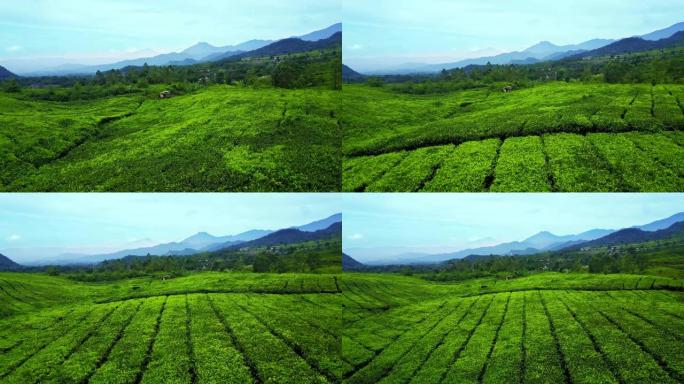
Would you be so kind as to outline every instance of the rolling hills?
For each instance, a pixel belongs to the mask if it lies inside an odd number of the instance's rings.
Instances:
[[[281,89],[255,89],[239,86],[215,85],[162,101],[156,96],[140,94],[110,97],[84,101],[57,103],[25,100],[9,94],[0,94],[1,125],[9,128],[0,140],[0,190],[167,191],[339,191],[339,127],[337,123],[338,92],[320,89],[285,90]]]
[[[332,383],[348,365],[340,359],[339,292],[334,275],[205,273],[163,281],[157,278],[122,280],[109,284],[93,284],[74,282],[64,278],[32,274],[1,273],[0,280],[0,379],[6,383],[24,383],[28,382],[157,383],[172,381],[182,383],[262,383],[273,381],[284,383]]]
[[[684,153],[680,131],[684,124],[684,113],[680,104],[684,96],[682,87],[677,84],[605,84],[550,81],[505,94],[492,85],[473,89],[432,94],[406,94],[394,91],[391,86],[377,88],[359,84],[346,84],[342,100],[344,113],[343,166],[343,191],[430,191],[445,192],[468,191],[532,192],[537,191],[605,191],[683,191],[684,187],[680,165]]]
[[[354,367],[343,372],[342,383],[435,383],[458,382],[507,383],[516,382],[580,382],[627,383],[650,382],[677,383],[683,378],[681,350],[682,293],[668,289],[667,279],[630,275],[591,275],[542,273],[535,276],[509,279],[487,278],[473,279],[451,284],[432,283],[396,274],[375,274],[347,273],[341,284],[344,310],[342,357]]]

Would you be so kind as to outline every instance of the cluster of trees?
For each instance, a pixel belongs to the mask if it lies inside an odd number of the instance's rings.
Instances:
[[[442,71],[437,75],[425,75],[370,77],[365,79],[368,85],[377,87],[386,84],[394,91],[413,94],[424,94],[443,93],[460,90],[483,87],[499,88],[504,85],[513,85],[517,88],[525,87],[536,83],[552,81],[567,81],[622,83],[650,83],[654,84],[671,83],[684,83],[684,48],[670,48],[646,52],[582,59],[570,58],[562,60],[523,65],[495,65],[489,64]]]
[[[228,271],[285,273],[290,272],[319,272],[340,269],[341,259],[341,241],[334,237],[327,240],[321,240],[285,245],[247,249],[232,249],[186,256],[130,256],[120,259],[108,260],[93,266],[52,266],[39,269],[52,275],[63,274],[76,280],[89,282],[106,281],[138,277],[162,275],[181,276],[197,271]]]
[[[341,54],[339,49],[327,49],[294,54],[236,60],[227,59],[222,61],[184,66],[155,66],[129,67],[118,70],[100,71],[91,76],[57,76],[11,79],[2,82],[2,90],[6,92],[22,92],[27,97],[35,99],[58,101],[78,100],[148,91],[154,93],[159,91],[158,85],[173,89],[177,94],[192,91],[202,86],[217,84],[241,84],[251,86],[272,86],[284,88],[324,87],[337,90],[341,89]]]
[[[603,247],[584,250],[560,251],[529,255],[499,256],[495,255],[481,256],[470,256],[464,259],[452,260],[442,264],[424,265],[405,265],[366,267],[367,271],[399,273],[407,275],[417,275],[429,280],[440,281],[460,281],[475,278],[496,276],[500,278],[522,276],[545,271],[587,273],[623,273],[640,274],[651,270],[681,264],[676,259],[684,250],[684,242],[681,238],[636,244],[631,244],[612,247]]]

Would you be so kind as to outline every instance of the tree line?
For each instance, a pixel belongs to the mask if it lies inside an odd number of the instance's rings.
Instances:
[[[338,48],[300,53],[234,60],[228,59],[222,61],[182,66],[152,66],[128,67],[116,70],[98,71],[93,75],[84,76],[54,76],[5,79],[0,88],[5,92],[20,93],[26,97],[42,100],[63,101],[79,100],[149,91],[154,93],[167,88],[178,93],[190,92],[204,86],[219,84],[245,85],[255,87],[277,87],[290,89],[314,87],[319,87],[337,90],[341,89],[341,52]]]
[[[512,85],[518,89],[540,83],[556,81],[596,83],[649,83],[654,84],[684,83],[684,48],[676,47],[629,54],[577,59],[573,58],[529,64],[494,65],[490,63],[448,70],[444,69],[437,75],[404,75],[374,76],[363,79],[369,86],[378,87],[385,86],[394,91],[412,94],[435,94],[475,88],[488,87],[500,88],[505,85]]]

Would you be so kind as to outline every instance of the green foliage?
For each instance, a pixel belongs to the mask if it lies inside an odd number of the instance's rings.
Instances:
[[[444,160],[444,162],[435,175],[426,185],[424,191],[441,192],[450,191],[454,192],[469,191],[483,191],[488,187],[486,185],[488,177],[493,177],[492,167],[501,142],[497,139],[491,139],[487,140],[467,142],[459,146],[450,154]]]
[[[411,191],[423,184],[420,190],[437,191],[678,191],[684,188],[679,159],[684,152],[675,130],[680,128],[684,114],[681,108],[681,85],[622,85],[567,83],[554,82],[504,93],[498,88],[450,92],[445,95],[414,96],[355,84],[347,85],[342,95],[343,153],[343,190],[363,190],[375,183],[382,184],[381,190]],[[399,182],[382,181],[383,175],[422,173],[417,166],[382,159],[397,156],[408,159],[419,149],[458,143],[453,154],[443,156],[433,177],[404,185]]]
[[[29,287],[48,283],[52,290],[61,289],[59,302],[44,302],[47,307],[23,308],[19,312],[0,316],[0,380],[9,383],[41,382],[146,383],[188,382],[209,383],[250,383],[254,382],[311,383],[327,383],[337,381],[341,371],[351,367],[340,358],[339,296],[335,276],[296,274],[287,275],[206,273],[162,281],[158,278],[126,280],[111,284],[86,284],[29,273],[1,273],[0,280],[27,286],[19,300],[45,300],[44,291],[35,297]],[[7,296],[0,296],[4,308]],[[137,297],[125,295],[145,293]],[[279,294],[260,294],[266,291]]]
[[[2,85],[2,90],[5,92],[12,93],[16,93],[21,92],[21,86],[17,79],[15,78],[10,78],[12,79],[5,80]]]
[[[526,137],[512,138],[505,141],[500,149],[500,153],[495,172],[495,178],[492,187],[492,191],[509,191],[516,192],[549,191],[548,178],[545,167],[545,160],[541,138],[532,136],[533,137]]]
[[[408,382],[432,383],[449,382],[475,382],[496,383],[553,381],[558,382],[677,382],[682,376],[681,319],[683,312],[681,293],[642,289],[635,292],[633,284],[647,277],[623,275],[618,277],[543,273],[528,278],[468,280],[451,284],[428,284],[418,279],[392,274],[345,274],[343,297],[348,304],[344,314],[343,359],[354,363],[354,368],[344,373],[343,383]],[[622,288],[621,282],[631,282],[630,287]]]
[[[337,92],[316,89],[298,90],[256,89],[225,85],[205,88],[200,91],[168,99],[148,98],[139,95],[61,103],[53,103],[19,100],[7,94],[0,94],[0,124],[7,128],[0,140],[0,190],[67,191],[335,191],[340,189],[340,130],[335,117],[338,112]]]
[[[443,157],[453,152],[453,146],[444,146],[440,147],[430,147],[422,148],[412,152],[393,168],[388,171],[378,180],[368,186],[365,191],[374,192],[409,191],[416,191],[422,188],[427,180],[431,179],[436,171],[441,165]]]

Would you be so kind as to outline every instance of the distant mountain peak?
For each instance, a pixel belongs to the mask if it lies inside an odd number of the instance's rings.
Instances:
[[[184,241],[192,240],[197,239],[214,238],[214,236],[204,231],[200,231],[202,232],[198,232],[191,236],[185,239]]]
[[[550,48],[556,47],[558,46],[548,41],[544,40],[545,41],[541,41],[534,45],[526,49],[525,51],[529,51],[534,49],[535,48],[545,48],[549,47]]]

